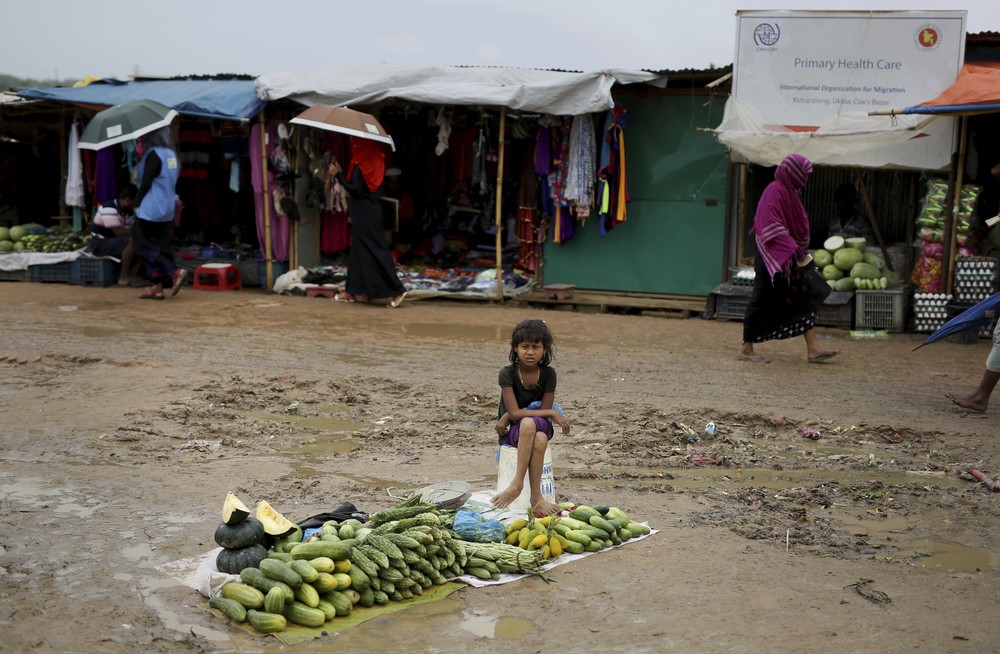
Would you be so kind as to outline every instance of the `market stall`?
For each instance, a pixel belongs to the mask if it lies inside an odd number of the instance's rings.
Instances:
[[[536,223],[524,231],[518,223],[518,210],[534,211],[536,195],[514,180],[533,181],[521,173],[534,151],[541,120],[558,120],[569,137],[571,118],[609,110],[615,105],[610,93],[614,84],[663,83],[660,75],[638,71],[607,71],[583,73],[495,68],[433,68],[409,66],[346,66],[331,69],[269,74],[257,79],[258,93],[267,101],[289,98],[305,105],[321,103],[365,108],[377,114],[395,140],[399,149],[392,159],[392,167],[400,171],[415,206],[409,227],[427,237],[406,245],[404,259],[422,259],[421,271],[427,270],[427,261],[437,260],[431,275],[422,275],[421,285],[433,286],[436,278],[466,294],[483,295],[474,285],[490,289],[486,296],[505,297],[521,288],[502,263],[518,253],[523,260],[537,257],[535,237]],[[318,147],[334,156],[343,145],[329,142]],[[330,217],[328,232],[333,233],[345,218]],[[432,293],[452,292],[442,283]],[[324,236],[324,248],[334,245]],[[448,259],[468,265],[448,265]],[[512,286],[497,282],[510,279]],[[414,288],[420,294],[428,289]],[[589,175],[596,177],[596,166]]]
[[[488,492],[472,493],[463,481],[432,485],[398,501],[397,505],[368,515],[347,501],[326,513],[292,522],[263,499],[252,511],[231,492],[223,503],[222,521],[215,529],[216,550],[161,565],[158,569],[199,592],[207,600],[204,607],[238,628],[257,635],[272,635],[287,646],[345,630],[372,618],[444,597],[463,587],[509,583],[532,577],[548,582],[547,574],[552,568],[648,537],[657,532],[616,507],[593,507],[564,502],[560,514],[541,517],[491,506]]]

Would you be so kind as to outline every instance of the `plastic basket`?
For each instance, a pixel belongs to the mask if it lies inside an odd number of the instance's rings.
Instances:
[[[726,295],[720,294],[716,296],[715,319],[720,320],[732,320],[743,321],[751,297],[750,293],[739,293]]]
[[[854,322],[854,314],[855,306],[853,300],[853,294],[833,292],[819,308],[816,325],[845,329],[851,329]]]
[[[22,270],[9,270],[11,271],[0,270],[0,281],[30,281],[31,277],[29,272],[26,268]]]
[[[32,282],[43,282],[70,283],[73,279],[74,261],[67,261],[58,263],[41,265],[30,265],[29,268]]]
[[[120,264],[109,258],[97,258],[81,257],[73,262],[74,268],[73,283],[90,286],[108,287],[115,284],[119,276]]]
[[[882,329],[892,332],[904,332],[906,321],[906,310],[908,306],[909,289],[905,286],[883,290],[856,290],[856,299],[855,328],[864,329]]]

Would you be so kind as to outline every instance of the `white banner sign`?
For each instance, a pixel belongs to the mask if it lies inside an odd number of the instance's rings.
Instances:
[[[778,127],[810,133],[841,114],[907,107],[932,99],[954,82],[963,63],[967,11],[892,11],[852,12],[828,11],[741,11],[737,13],[737,44],[734,68],[733,96],[758,112]],[[953,131],[950,121],[938,121],[937,128],[922,136],[915,154],[904,146],[896,155],[880,158],[879,166],[894,163],[914,167],[938,168],[946,164],[952,150]]]

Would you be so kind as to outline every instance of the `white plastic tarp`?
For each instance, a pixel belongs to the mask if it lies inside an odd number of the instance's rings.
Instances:
[[[744,103],[730,97],[727,102],[722,123],[714,130],[719,141],[747,160],[758,165],[775,166],[791,153],[802,154],[815,164],[878,167],[891,165],[899,167],[898,161],[908,153],[914,153],[912,160],[930,163],[935,168],[946,168],[950,162],[951,152],[938,146],[942,140],[925,137],[945,131],[950,134],[954,131],[953,119],[942,116],[917,115],[893,116],[870,116],[862,112],[838,114],[813,131],[798,131],[787,128]]]
[[[260,98],[266,101],[288,98],[308,106],[320,103],[344,106],[368,105],[391,99],[438,105],[486,105],[524,111],[568,115],[606,111],[614,106],[611,90],[615,84],[649,83],[658,86],[665,86],[666,76],[643,71],[613,70],[586,72],[568,72],[492,67],[430,67],[395,65],[351,65],[318,70],[303,70],[265,74],[256,79],[256,89]]]

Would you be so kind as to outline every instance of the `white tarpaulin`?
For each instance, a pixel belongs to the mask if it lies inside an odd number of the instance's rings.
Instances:
[[[320,103],[344,106],[364,106],[391,99],[439,105],[486,105],[524,111],[568,115],[606,111],[614,106],[611,91],[614,84],[648,83],[664,87],[666,76],[642,71],[612,70],[579,73],[492,67],[431,67],[396,65],[350,65],[318,70],[303,70],[265,74],[255,80],[258,96],[266,101],[288,98],[308,106]]]
[[[925,169],[945,168],[950,162],[950,151],[939,147],[940,139],[934,139],[931,135],[952,135],[954,118],[926,115],[872,116],[862,113],[840,113],[813,131],[798,131],[782,126],[753,108],[731,97],[727,102],[722,123],[715,130],[718,140],[736,153],[753,163],[766,166],[777,166],[788,154],[799,153],[815,164],[880,167],[889,165]]]
[[[820,163],[862,166],[895,166],[935,170],[949,165],[954,141],[954,120],[906,125],[898,135],[902,121],[869,119],[865,114],[876,109],[915,104],[934,98],[954,81],[963,60],[966,11],[742,11],[737,13],[737,47],[733,80],[733,97],[741,104],[726,117],[737,122],[736,128],[725,124],[718,128],[720,141],[740,144],[741,154],[753,161],[781,161],[772,151],[763,156],[754,151],[754,139],[764,147],[787,153],[797,151]],[[756,136],[746,133],[728,134],[729,129],[748,130],[756,123]],[[799,149],[806,143],[816,158]],[[777,144],[764,143],[780,133]],[[748,118],[747,107],[758,114]],[[882,137],[879,130],[891,132]]]

